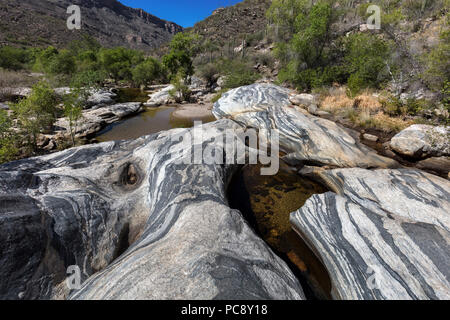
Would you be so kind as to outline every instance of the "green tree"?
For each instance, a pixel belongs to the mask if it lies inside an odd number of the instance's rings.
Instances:
[[[423,77],[431,88],[435,90],[443,90],[445,83],[450,82],[450,30],[447,29],[442,32],[440,36],[440,41],[438,45],[432,49],[429,53],[424,56],[424,60],[426,67]]]
[[[99,57],[100,62],[102,67],[108,74],[112,78],[117,81],[122,80],[132,80],[132,69],[143,61],[144,57],[142,52],[136,51],[129,49],[118,47],[119,48],[108,49],[104,49],[100,50]]]
[[[45,82],[40,82],[32,88],[31,95],[14,105],[13,104],[12,108],[18,120],[18,124],[22,130],[23,135],[28,138],[29,144],[36,152],[37,148],[37,140],[40,133],[50,128],[55,122],[57,114],[57,106],[58,102],[57,97],[52,88]]]
[[[219,49],[218,45],[213,41],[209,39],[207,39],[203,45],[205,52],[209,54],[209,62],[211,63],[213,59],[213,53]]]
[[[160,62],[153,58],[149,57],[143,62],[135,67],[132,72],[133,78],[133,82],[138,86],[145,86],[150,84],[159,79],[163,78],[164,74],[163,67]]]
[[[37,71],[46,72],[50,73],[50,65],[52,61],[58,54],[58,50],[52,46],[49,46],[49,47],[36,53],[36,60],[33,69]]]
[[[279,74],[279,78],[282,82],[287,81],[291,82],[303,89],[309,89],[313,86],[323,83],[323,79],[328,78],[331,70],[326,66],[330,63],[330,50],[332,50],[331,41],[332,40],[330,27],[337,17],[333,13],[332,6],[335,1],[327,0],[319,0],[314,3],[306,0],[274,0],[267,14],[269,21],[274,24],[276,29],[281,30],[282,34],[278,36],[279,42],[276,44],[275,53],[281,62],[283,67]],[[322,74],[326,68],[327,73],[324,77]]]
[[[51,58],[48,64],[47,72],[53,75],[72,75],[76,70],[76,63],[75,58],[72,53],[67,50],[61,50],[55,55]]]
[[[0,48],[0,67],[6,69],[15,70],[19,70],[23,68],[25,64],[29,61],[29,55],[27,51],[22,49],[6,46]]]
[[[192,57],[197,53],[200,48],[199,42],[200,36],[189,33],[177,33],[173,38],[169,46],[170,48],[169,53],[164,56],[162,60],[164,65],[170,73],[171,78],[176,78],[178,75],[183,74],[185,78],[185,82],[187,83],[189,79],[194,73],[194,69]]]
[[[387,80],[388,76],[386,65],[389,55],[389,47],[388,43],[375,35],[367,34],[356,34],[349,37],[346,46],[345,66],[350,75],[347,83],[352,94],[356,94],[362,89],[370,87],[374,87],[376,88],[382,83]]]
[[[83,106],[89,94],[88,94],[87,90],[80,87],[74,87],[69,94],[64,97],[64,113],[69,123],[69,127],[72,146],[75,146],[75,135],[79,121],[82,117]]]

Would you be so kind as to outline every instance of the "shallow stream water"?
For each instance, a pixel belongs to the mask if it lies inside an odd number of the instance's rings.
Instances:
[[[285,260],[299,279],[307,297],[311,299],[331,299],[331,282],[325,267],[300,237],[293,230],[289,221],[290,213],[300,209],[312,195],[328,192],[323,186],[311,180],[301,177],[294,170],[282,162],[279,173],[273,176],[262,176],[260,173],[261,165],[247,165],[235,176],[229,187],[228,196],[232,208],[240,210],[255,230],[270,246],[279,256]]]
[[[146,108],[144,112],[127,118],[121,121],[111,124],[98,133],[94,139],[101,142],[121,140],[129,140],[175,128],[188,128],[193,126],[195,121],[200,120],[204,123],[215,120],[211,117],[196,117],[189,119],[181,118],[174,116],[174,112],[181,106],[174,105],[172,106],[164,106],[152,108]],[[149,99],[148,92],[142,92],[138,89],[123,88],[125,89],[118,89],[117,103],[136,102],[145,102]]]

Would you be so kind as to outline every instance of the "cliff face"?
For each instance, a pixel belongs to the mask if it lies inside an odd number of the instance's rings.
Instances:
[[[126,6],[115,0],[4,0],[0,0],[0,45],[6,44],[19,46],[24,45],[40,46],[53,45],[62,47],[72,40],[81,38],[83,34],[88,34],[94,37],[103,45],[108,47],[119,46],[127,46],[134,49],[146,49],[155,48],[170,40],[173,35],[183,30],[183,28],[174,23],[160,19],[140,9],[134,9]],[[81,6],[82,24],[82,29],[71,31],[66,28],[66,21],[69,16],[66,12],[67,8],[73,4]]]

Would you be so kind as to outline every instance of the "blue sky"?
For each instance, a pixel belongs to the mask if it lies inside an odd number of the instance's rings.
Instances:
[[[243,0],[118,0],[128,6],[135,8],[141,8],[150,13],[162,19],[174,22],[184,27],[191,27],[197,22],[202,20],[210,15],[216,8],[233,5]]]

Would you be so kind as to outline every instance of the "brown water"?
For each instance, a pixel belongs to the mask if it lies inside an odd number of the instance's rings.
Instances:
[[[167,106],[169,107],[147,108],[144,112],[108,126],[103,130],[99,132],[95,139],[101,142],[123,140],[130,140],[162,131],[177,128],[188,128],[193,126],[195,121],[199,120],[205,123],[209,122],[213,120],[211,117],[200,118],[182,119],[172,116],[178,106]]]
[[[319,194],[327,191],[322,185],[300,176],[285,164],[281,162],[279,174],[272,176],[260,176],[260,165],[249,165],[244,167],[240,173],[236,175],[229,187],[229,200],[232,207],[241,211],[256,231],[271,247],[275,252],[287,262],[302,284],[307,298],[326,299],[331,299],[331,282],[324,266],[301,238],[293,231],[289,220],[291,212],[298,210],[314,194]]]
[[[172,106],[164,106],[156,108],[148,108],[143,112],[110,125],[105,128],[96,135],[95,139],[101,142],[136,139],[142,136],[148,135],[175,128],[188,128],[193,126],[195,121],[202,121],[205,123],[215,120],[212,116],[204,117],[196,117],[188,119],[180,118],[173,116],[173,114],[179,106],[175,105]],[[148,101],[150,92],[134,88],[119,88],[117,91],[116,103],[136,102],[144,102]]]

